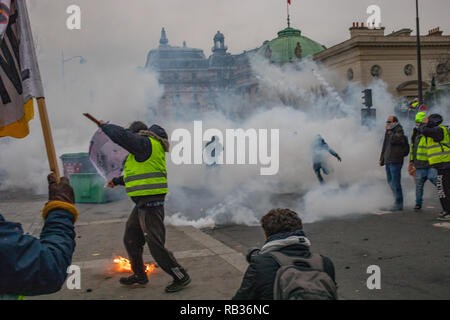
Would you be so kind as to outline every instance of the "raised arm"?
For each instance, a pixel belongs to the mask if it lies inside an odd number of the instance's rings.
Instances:
[[[152,150],[150,140],[146,137],[133,132],[131,130],[125,129],[119,126],[111,124],[101,124],[100,127],[105,134],[114,142],[135,156],[137,161],[141,162],[147,160],[151,155]]]

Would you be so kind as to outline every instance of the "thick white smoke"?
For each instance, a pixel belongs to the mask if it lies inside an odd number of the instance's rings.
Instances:
[[[83,70],[78,70],[67,79],[45,83],[45,87],[48,112],[52,127],[56,151],[58,157],[66,153],[88,152],[91,136],[97,130],[96,126],[81,114],[87,112],[105,120],[127,125],[136,119],[143,118],[147,115],[148,110],[156,104],[162,92],[155,73],[143,73],[135,67],[126,67],[116,68],[106,71],[96,70],[95,66],[89,66],[84,75]],[[45,148],[37,108],[35,108],[35,119],[30,122],[30,135],[23,139],[0,139],[0,168],[5,176],[1,177],[0,190],[21,189],[30,189],[37,193],[45,193],[47,187],[45,178],[49,170]]]
[[[370,86],[374,94],[374,102],[378,117],[375,129],[371,131],[361,125],[361,87],[342,80],[334,73],[307,60],[299,64],[281,67],[256,60],[252,66],[258,78],[264,103],[243,121],[235,122],[221,116],[208,114],[202,117],[204,128],[216,128],[223,131],[227,128],[251,128],[280,129],[280,170],[276,176],[260,176],[257,166],[224,165],[212,168],[205,165],[173,166],[169,168],[171,183],[176,185],[169,196],[169,207],[178,213],[168,218],[170,223],[208,227],[214,223],[219,224],[231,223],[257,225],[260,217],[273,207],[289,207],[299,213],[307,223],[330,217],[338,217],[350,214],[373,213],[392,204],[392,195],[386,183],[384,168],[379,168],[378,163],[384,131],[384,121],[388,115],[393,114],[395,99],[386,91],[386,85],[381,81],[375,81]],[[325,179],[328,183],[321,187],[312,169],[312,155],[310,147],[316,134],[321,134],[326,141],[344,160],[340,163],[330,155],[327,160],[333,171]],[[173,128],[181,127],[192,128],[192,123],[176,122],[169,125]],[[411,192],[405,189],[405,202],[412,198]],[[291,102],[291,106],[282,104],[287,101]],[[319,79],[314,73],[320,74]]]
[[[280,129],[280,159],[278,175],[261,177],[258,165],[222,165],[210,168],[205,165],[175,165],[168,161],[170,190],[167,206],[175,214],[167,218],[170,224],[193,224],[198,227],[229,223],[256,225],[261,216],[274,207],[288,207],[297,211],[307,221],[358,213],[370,213],[389,205],[393,199],[385,180],[384,168],[378,167],[378,159],[384,132],[384,121],[388,115],[393,113],[395,102],[382,81],[375,81],[369,86],[373,91],[375,107],[377,111],[377,124],[372,132],[360,126],[361,89],[360,85],[349,83],[330,71],[309,60],[293,65],[279,66],[255,59],[252,66],[260,85],[260,99],[252,109],[243,110],[246,116],[240,120],[231,110],[240,110],[244,102],[238,97],[224,93],[220,95],[219,111],[199,113],[183,105],[182,119],[158,119],[159,124],[166,128],[169,134],[178,128],[192,129],[194,119],[203,121],[204,130],[215,127],[223,132],[227,129]],[[89,60],[84,66],[75,62],[66,66],[65,78],[58,66],[60,52],[45,51],[50,40],[44,37],[40,61],[45,87],[49,112],[58,156],[71,152],[87,152],[90,138],[97,128],[82,116],[82,112],[89,112],[98,117],[125,126],[135,119],[146,119],[150,125],[156,121],[151,115],[159,112],[157,102],[162,93],[155,73],[144,73],[138,70],[135,62],[110,63],[113,58],[109,57],[106,62]],[[0,139],[0,168],[8,177],[1,176],[0,190],[27,188],[39,193],[46,193],[45,177],[49,169],[37,114],[31,124],[31,135],[24,140]],[[343,159],[341,164],[329,155],[328,161],[334,172],[325,177],[328,184],[320,187],[312,168],[311,142],[319,133]],[[124,58],[119,54],[110,48],[114,58]],[[91,41],[88,48],[95,48]]]

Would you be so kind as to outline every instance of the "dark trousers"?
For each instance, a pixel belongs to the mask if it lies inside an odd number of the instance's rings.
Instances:
[[[386,169],[387,181],[393,193],[395,200],[395,205],[401,208],[403,207],[403,196],[401,184],[401,176],[402,164],[386,164]]]
[[[428,167],[430,168],[422,168],[416,169],[416,205],[417,205],[421,206],[423,202],[423,195],[425,182],[428,180],[434,185],[436,186],[437,184],[437,170],[434,168]]]
[[[324,184],[324,180],[321,174],[321,169],[325,175],[328,175],[329,173],[328,168],[327,170],[326,166],[321,163],[314,163],[313,166],[314,171],[318,179],[321,184]]]
[[[439,200],[440,200],[443,211],[450,212],[450,169],[438,169],[437,182],[437,187]]]
[[[145,268],[143,260],[143,249],[146,242],[151,254],[155,260],[162,269],[176,280],[182,279],[185,275],[185,271],[177,262],[172,253],[165,248],[164,205],[158,206],[144,206],[141,208],[135,207],[132,212],[127,222],[124,238],[124,243],[130,259],[134,274],[145,274]]]

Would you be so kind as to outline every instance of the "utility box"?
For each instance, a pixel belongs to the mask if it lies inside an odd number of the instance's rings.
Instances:
[[[106,181],[97,171],[90,161],[88,153],[74,153],[70,154],[65,154],[61,156],[64,170],[64,176],[68,177],[71,185],[74,191],[76,203],[97,203],[97,204],[121,200],[127,198],[126,192],[123,188],[117,187],[113,189],[105,189]]]
[[[105,194],[105,180],[99,174],[93,173],[77,173],[70,175],[70,184],[74,190],[75,198],[75,203],[106,203]]]

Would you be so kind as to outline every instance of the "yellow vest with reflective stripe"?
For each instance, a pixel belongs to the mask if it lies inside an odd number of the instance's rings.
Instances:
[[[152,152],[150,158],[143,162],[138,162],[132,154],[129,155],[125,163],[124,172],[124,179],[127,195],[131,197],[138,196],[146,196],[151,195],[166,194],[168,191],[166,165],[165,152],[161,143],[155,139],[149,137],[152,147]]]
[[[442,125],[438,126],[443,130],[444,135],[444,139],[439,142],[435,142],[433,138],[427,137],[427,152],[429,164],[433,165],[441,163],[450,162],[450,136],[448,132],[447,128]]]
[[[415,142],[416,141],[411,141],[410,154],[410,161],[417,161],[426,162],[427,165],[428,163],[428,157],[427,138],[421,134],[419,142],[417,146],[417,150],[414,150]]]

